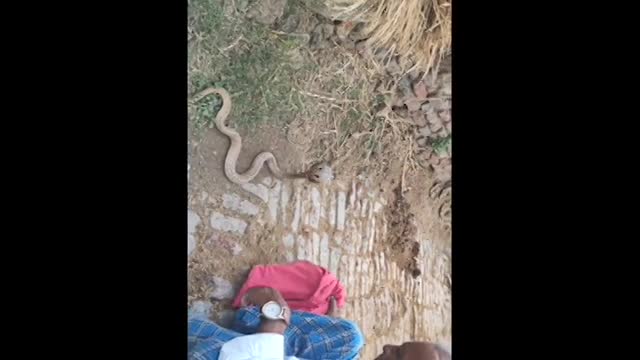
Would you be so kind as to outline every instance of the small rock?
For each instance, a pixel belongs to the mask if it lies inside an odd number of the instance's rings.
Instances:
[[[439,163],[439,165],[443,168],[444,168],[451,165],[451,159],[447,157],[441,157]]]
[[[421,110],[426,113],[430,111],[435,111],[435,109],[431,101],[430,101],[423,103],[421,106]]]
[[[199,216],[192,210],[188,209],[188,233],[191,233],[190,234],[195,232],[197,227],[200,223],[201,221]]]
[[[309,44],[310,48],[315,49],[321,49],[329,47],[330,44],[327,40],[328,36],[325,36],[325,29],[324,24],[320,24],[315,27],[311,33]]]
[[[314,42],[313,40],[310,40],[309,45],[310,49],[327,49],[331,48],[333,44],[330,40],[320,38],[319,40]]]
[[[425,126],[421,128],[420,127],[418,134],[419,132],[419,136],[429,137],[433,134],[432,133],[429,126]]]
[[[246,9],[249,3],[249,0],[235,0],[237,9],[241,12],[244,12]]]
[[[278,18],[282,17],[287,0],[259,0],[246,12],[246,17],[264,25],[271,25],[275,23]]]
[[[340,41],[340,45],[346,49],[348,50],[352,50],[356,49],[356,42],[353,40],[348,38],[344,38],[346,39]]]
[[[429,160],[431,159],[433,154],[433,150],[429,148],[425,148],[425,150],[418,153],[416,157],[419,164],[421,166],[425,168],[430,168]]]
[[[213,276],[212,282],[213,290],[208,293],[209,297],[214,300],[221,300],[232,299],[234,296],[234,292],[232,284],[229,281],[219,277]]]
[[[409,114],[415,125],[419,127],[423,127],[427,125],[427,121],[423,112],[419,111],[413,111],[409,113]]]
[[[392,108],[396,108],[403,107],[404,105],[404,100],[402,95],[399,90],[397,90],[390,96],[390,100],[388,94],[385,99],[385,104],[390,104]]]
[[[308,17],[306,20],[305,29],[314,29],[321,21],[322,19],[323,18],[316,14],[315,16]]]
[[[392,57],[386,64],[385,62],[386,69],[388,73],[392,76],[397,76],[401,74],[402,74],[402,69],[399,64],[396,58]]]
[[[302,68],[304,65],[304,58],[299,48],[295,48],[288,51],[287,54],[289,57],[291,66],[294,70],[298,70]]]
[[[293,13],[286,17],[282,23],[281,30],[284,32],[288,33],[292,33],[296,31],[299,25],[300,21],[300,17],[297,13]]]
[[[452,95],[451,88],[451,81],[452,79],[451,74],[447,74],[442,76],[441,81],[442,84],[440,89],[439,90],[442,96],[450,96]]]
[[[411,99],[405,101],[407,108],[410,112],[413,111],[417,111],[421,109],[421,106],[423,101],[415,98],[411,98]]]
[[[448,101],[440,98],[434,98],[429,101],[429,102],[436,111],[439,111],[446,110],[450,109],[450,105]]]
[[[232,255],[236,256],[240,254],[243,250],[242,245],[241,247],[238,243],[234,243],[231,251],[232,253]]]
[[[439,117],[443,122],[447,123],[451,122],[451,115],[450,111],[441,111],[437,113]]]
[[[216,248],[224,249],[231,253],[234,257],[235,256],[239,255],[243,250],[242,246],[228,237],[228,235],[219,233],[218,232],[214,232],[211,237],[207,241],[207,243],[210,244]]]
[[[328,39],[332,37],[334,34],[335,29],[335,25],[331,23],[324,23],[319,26],[322,28],[322,33],[324,37],[324,39]]]
[[[343,21],[335,27],[335,32],[339,39],[342,40],[348,39],[347,38],[354,27],[355,26],[353,22],[347,21]]]
[[[433,123],[429,125],[431,132],[435,134],[439,133],[443,127],[441,123]]]
[[[403,76],[398,83],[398,88],[402,94],[405,99],[405,100],[413,98],[415,98],[415,96],[413,93],[411,82],[410,78],[407,76]]]
[[[424,81],[428,89],[437,89],[440,87],[439,83],[439,79],[431,74],[423,75],[421,78],[422,81]],[[438,92],[436,91],[438,90],[434,91],[432,92]]]
[[[444,165],[434,169],[436,177],[439,181],[444,181],[442,182],[449,181],[451,178],[451,167],[450,162],[449,160],[449,164]]]
[[[212,228],[223,231],[235,233],[240,235],[244,234],[245,231],[248,225],[244,220],[226,216],[218,212],[213,211],[210,220],[210,224]]]
[[[192,254],[192,253],[195,249],[196,245],[196,241],[194,236],[190,234],[188,234],[188,256]]]
[[[435,111],[429,111],[425,113],[427,121],[432,125],[439,125],[441,126],[442,121],[438,115]]]
[[[407,74],[412,81],[415,81],[421,78],[423,74],[424,73],[417,69],[411,69]],[[425,84],[426,86],[426,81]]]
[[[441,158],[435,154],[432,156],[431,156],[428,162],[435,168],[437,167],[441,160]]]
[[[422,153],[424,158],[429,159],[434,156],[434,150],[431,148],[426,148]]]
[[[209,319],[211,315],[211,312],[213,305],[210,301],[193,301],[192,305],[188,311],[188,317],[191,318]]]
[[[302,0],[301,3],[310,11],[315,15],[312,17],[317,17],[330,18],[332,13],[328,6],[325,2],[321,1],[313,0]]]
[[[428,91],[425,82],[421,81],[419,81],[413,84],[413,92],[417,98],[423,101],[427,99],[428,95]]]
[[[225,18],[229,18],[233,16],[234,12],[236,11],[235,6],[235,4],[236,3],[224,1],[226,2],[222,2],[222,14],[223,14]]]
[[[452,131],[452,122],[447,122],[445,126],[445,127],[450,134]]]
[[[437,113],[442,110],[443,104],[442,100],[435,98],[433,98],[428,101],[429,106],[428,107],[424,112],[430,112]]]
[[[355,25],[352,29],[349,35],[350,38],[357,42],[363,40],[368,39],[369,35],[366,28],[366,24],[362,22],[360,22]]]
[[[426,146],[427,138],[422,136],[416,139],[416,144],[420,147],[424,147]]]
[[[243,214],[253,216],[257,215],[259,211],[259,207],[247,200],[242,199],[238,195],[225,193],[223,196],[223,207]]]
[[[445,56],[440,63],[439,67],[439,71],[441,74],[444,73],[450,73],[452,70],[452,58],[450,54],[446,56]]]
[[[188,235],[187,233],[188,240],[188,256],[192,254],[196,247],[196,240],[194,235],[193,235],[201,221],[199,216],[192,210],[188,209]]]

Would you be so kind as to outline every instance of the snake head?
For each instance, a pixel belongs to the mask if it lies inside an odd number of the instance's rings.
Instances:
[[[317,183],[327,183],[331,182],[334,178],[333,170],[332,169],[327,162],[321,162],[313,165],[307,172],[307,179],[312,182]]]

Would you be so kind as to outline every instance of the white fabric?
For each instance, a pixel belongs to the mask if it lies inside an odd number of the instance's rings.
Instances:
[[[249,335],[237,337],[227,342],[222,346],[218,360],[282,360],[285,358],[284,353],[284,336],[279,334],[271,333],[259,333],[257,334]]]

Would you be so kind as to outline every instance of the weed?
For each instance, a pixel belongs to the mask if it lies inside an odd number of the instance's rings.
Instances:
[[[252,127],[264,121],[271,121],[285,124],[293,119],[292,109],[296,107],[289,103],[296,75],[301,72],[294,69],[290,57],[286,52],[301,46],[295,40],[277,37],[265,26],[244,20],[241,13],[226,9],[221,0],[191,0],[189,33],[193,35],[191,40],[197,43],[189,49],[189,89],[192,94],[211,86],[224,87],[232,95],[233,105],[230,119],[233,123],[233,127]],[[212,95],[190,110],[191,120],[194,121],[197,129],[204,129],[212,126],[212,121],[221,101]]]
[[[438,138],[432,141],[431,145],[436,153],[442,156],[446,155],[449,149],[451,142],[451,135],[449,135],[445,137]]]

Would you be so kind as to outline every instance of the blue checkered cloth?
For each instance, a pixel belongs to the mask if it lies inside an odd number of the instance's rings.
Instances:
[[[316,360],[349,360],[358,359],[360,350],[364,345],[364,338],[357,325],[347,320],[303,312],[293,311],[290,324],[284,335],[286,356],[295,356],[301,359]],[[237,337],[255,333],[260,325],[260,310],[256,307],[248,307],[237,310],[232,330],[223,328],[205,318],[193,318],[189,320],[188,331],[189,360],[217,360],[222,346],[226,342]]]

